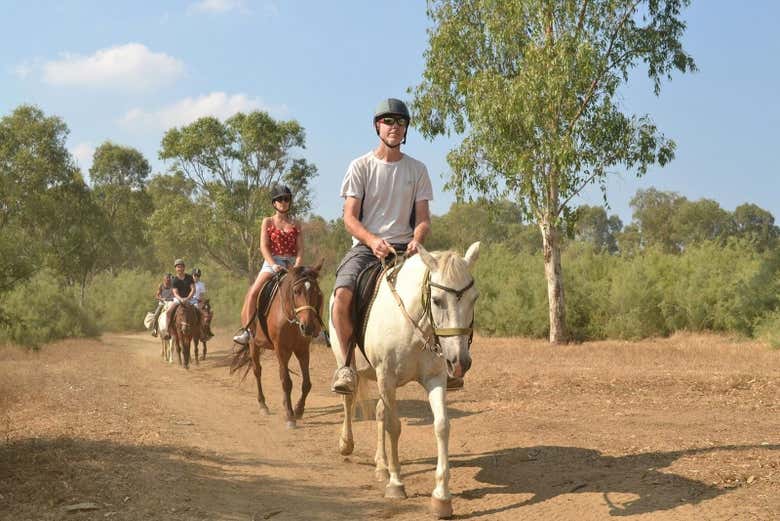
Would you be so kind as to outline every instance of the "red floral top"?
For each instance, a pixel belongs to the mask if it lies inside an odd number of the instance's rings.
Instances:
[[[269,221],[267,228],[268,237],[270,245],[271,254],[274,256],[290,256],[292,257],[297,255],[297,240],[299,233],[298,227],[294,226],[288,231],[278,229],[273,223],[273,221]]]

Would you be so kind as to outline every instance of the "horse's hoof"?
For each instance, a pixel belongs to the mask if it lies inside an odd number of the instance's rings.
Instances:
[[[296,421],[294,420],[288,420],[286,423],[287,430],[288,429],[296,429],[297,427]]]
[[[452,503],[452,499],[444,500],[433,497],[431,497],[430,511],[433,516],[438,519],[450,519],[453,514]]]
[[[384,497],[391,499],[406,499],[407,497],[405,490],[404,485],[390,484],[390,483],[385,486],[385,493]]]
[[[264,414],[265,415],[270,415],[270,412],[268,407],[264,404],[259,404],[259,406],[260,412]]]
[[[376,469],[375,471],[375,475],[376,481],[381,482],[387,482],[389,479],[389,471],[386,469]]]
[[[346,440],[340,437],[339,442],[339,450],[341,455],[346,456],[352,454],[354,447],[354,440]]]

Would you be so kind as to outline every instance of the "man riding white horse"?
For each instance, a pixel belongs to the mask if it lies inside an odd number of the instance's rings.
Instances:
[[[405,142],[411,115],[406,105],[398,99],[390,98],[381,101],[374,112],[373,125],[379,138],[379,144],[375,149],[355,159],[349,166],[341,187],[341,195],[345,200],[343,218],[346,229],[353,238],[353,246],[340,263],[336,276],[332,318],[341,349],[341,359],[332,384],[332,391],[341,394],[353,394],[355,387],[355,371],[351,364],[354,345],[353,332],[354,326],[350,313],[358,275],[364,268],[377,259],[383,259],[394,250],[398,253],[414,254],[429,232],[430,226],[429,201],[433,199],[432,187],[427,169],[423,163],[401,152],[401,145]]]

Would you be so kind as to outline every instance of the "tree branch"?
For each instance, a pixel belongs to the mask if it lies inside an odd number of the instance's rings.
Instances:
[[[575,125],[589,104],[596,89],[606,73],[610,70],[609,61],[607,64],[592,82],[588,91],[577,112],[568,125],[567,135],[571,135]],[[629,7],[615,28],[614,32],[611,36],[607,51],[605,55],[606,62],[611,54],[618,35],[623,26],[630,16],[634,11],[641,0],[636,0],[633,5]]]

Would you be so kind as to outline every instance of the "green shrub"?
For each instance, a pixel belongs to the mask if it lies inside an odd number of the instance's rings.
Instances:
[[[775,349],[780,349],[780,310],[776,310],[764,316],[758,323],[755,329],[755,337],[768,343]]]
[[[35,348],[41,344],[69,337],[86,337],[97,336],[99,332],[96,322],[89,310],[81,307],[79,303],[78,292],[64,284],[63,280],[52,271],[46,270],[39,272],[28,281],[3,296],[2,311],[8,321],[0,329],[0,339]]]
[[[100,331],[139,331],[144,329],[143,322],[146,313],[155,309],[156,303],[154,296],[158,286],[162,280],[162,275],[158,276],[148,272],[137,270],[121,270],[115,273],[105,272],[101,273],[94,277],[87,287],[87,307],[92,313]]]

